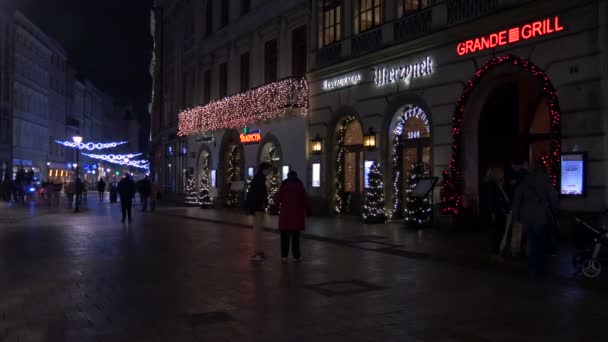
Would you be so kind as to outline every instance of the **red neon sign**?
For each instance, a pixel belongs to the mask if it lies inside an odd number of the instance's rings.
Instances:
[[[509,29],[494,33],[484,37],[480,37],[462,42],[457,45],[457,52],[460,56],[481,51],[499,46],[503,46],[508,44],[515,43],[521,40],[527,40],[536,37],[550,34],[564,30],[564,27],[560,25],[558,16],[555,17],[533,22],[522,26]]]
[[[244,133],[240,134],[240,142],[243,144],[250,144],[259,143],[261,140],[261,134],[259,130],[257,131],[253,131],[246,133]]]

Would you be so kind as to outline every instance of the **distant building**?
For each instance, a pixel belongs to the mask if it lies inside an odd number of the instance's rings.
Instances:
[[[13,50],[14,42],[13,37],[14,27],[12,17],[0,12],[0,177],[4,178],[5,174],[11,172],[12,158],[12,114],[13,82]]]

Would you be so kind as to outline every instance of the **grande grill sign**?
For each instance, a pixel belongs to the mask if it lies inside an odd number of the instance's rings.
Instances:
[[[505,30],[482,37],[480,37],[462,42],[457,45],[457,52],[460,56],[485,50],[518,42],[524,40],[528,40],[537,37],[552,34],[564,30],[564,27],[560,25],[559,16],[555,17],[533,22],[525,25]]]

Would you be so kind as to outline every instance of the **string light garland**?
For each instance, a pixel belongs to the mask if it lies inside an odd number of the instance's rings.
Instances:
[[[340,214],[345,213],[350,203],[350,194],[345,189],[345,140],[346,130],[350,123],[356,120],[353,116],[348,116],[343,121],[338,133],[336,145],[337,145],[336,168],[336,175],[335,204],[335,213]]]
[[[77,147],[81,150],[85,149],[91,151],[96,150],[100,150],[104,149],[113,148],[127,143],[127,141],[112,142],[106,143],[102,143],[98,142],[96,143],[92,142],[82,143],[77,144],[72,141],[65,141],[55,140],[55,143],[68,147],[73,148]]]
[[[82,153],[83,155],[93,159],[102,160],[111,163],[126,166],[130,166],[143,169],[149,169],[149,161],[145,160],[132,160],[132,158],[142,155],[142,153],[130,154],[111,154],[107,155],[101,154],[92,154]]]
[[[231,186],[233,182],[238,181],[239,177],[239,165],[240,159],[239,146],[233,145],[230,150],[228,157],[228,161],[227,180],[227,192],[225,204],[228,208],[237,207],[239,202],[239,197],[237,192],[231,190]]]
[[[305,79],[289,78],[272,83],[201,106],[183,111],[178,114],[178,135],[183,136],[201,134],[211,131],[222,129],[249,126],[259,122],[278,118],[286,115],[288,109],[298,109],[300,115],[307,115],[308,109],[308,85]]]
[[[511,64],[522,68],[542,84],[543,92],[547,102],[551,123],[551,152],[546,158],[546,162],[550,171],[550,176],[554,186],[557,187],[560,168],[561,148],[561,115],[556,90],[546,73],[529,61],[513,55],[504,55],[506,56],[495,57],[475,73],[474,77],[468,81],[462,94],[457,102],[453,120],[453,126],[452,133],[453,137],[452,156],[447,169],[443,173],[444,178],[441,185],[442,215],[457,215],[461,209],[462,203],[461,199],[463,183],[461,166],[462,156],[460,145],[462,141],[462,130],[464,119],[464,113],[473,91],[487,73],[496,66]]]
[[[268,154],[265,161],[271,164],[273,171],[269,181],[268,192],[268,204],[266,210],[268,214],[273,215],[279,215],[279,207],[275,200],[275,197],[278,191],[281,184],[281,181],[278,169],[275,164],[276,164],[275,158],[277,150],[274,144],[269,150]]]
[[[403,160],[403,135],[405,132],[405,126],[409,118],[422,118],[428,131],[429,126],[426,114],[422,109],[416,106],[412,106],[405,109],[403,113],[399,117],[393,130],[394,135],[393,144],[392,172],[393,190],[391,219],[396,220],[404,218],[404,211],[402,190],[403,176],[402,178]]]
[[[209,161],[209,157],[206,157],[204,161],[203,167],[201,171],[202,172],[200,182],[200,192],[199,196],[198,201],[200,205],[201,209],[206,209],[212,207],[212,201],[210,193]]]
[[[380,166],[377,162],[373,162],[369,169],[368,180],[368,187],[365,193],[365,197],[362,214],[363,220],[366,223],[385,223],[387,219],[385,208],[384,191],[384,187],[382,179],[382,174]]]
[[[430,165],[422,162],[418,162],[413,164],[410,170],[408,180],[408,186],[406,190],[407,205],[405,211],[405,219],[407,227],[419,229],[429,226],[432,220],[432,209],[430,199],[429,197],[417,197],[413,195],[413,190],[421,179],[425,177],[430,177],[432,174]]]
[[[186,206],[198,206],[199,202],[199,199],[197,193],[195,184],[194,175],[189,175],[185,187],[185,196],[184,200]]]

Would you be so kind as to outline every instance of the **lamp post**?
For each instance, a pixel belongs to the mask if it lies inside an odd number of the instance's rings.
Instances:
[[[79,193],[79,184],[78,180],[79,174],[78,170],[79,164],[78,166],[79,160],[79,146],[82,142],[83,138],[77,135],[72,138],[74,143],[76,144],[75,149],[76,147],[76,155],[75,174],[76,178],[75,183],[76,196],[75,207],[75,212],[79,212],[79,202],[80,198]]]

